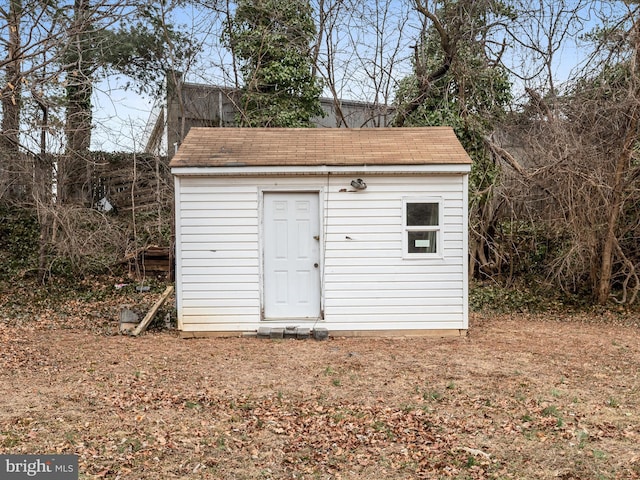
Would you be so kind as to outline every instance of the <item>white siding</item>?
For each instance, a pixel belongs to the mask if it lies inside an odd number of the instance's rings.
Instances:
[[[466,279],[463,262],[467,260],[463,252],[463,205],[462,176],[430,176],[426,177],[390,177],[367,179],[368,188],[362,192],[330,192],[325,259],[325,319],[338,325],[333,330],[413,328],[466,328],[466,319],[463,284]],[[442,228],[444,252],[441,259],[403,259],[402,197],[442,198],[444,224]]]
[[[179,178],[177,193],[177,247],[178,318],[180,327],[185,331],[204,330],[243,331],[260,317],[259,277],[258,218],[257,186],[227,179],[218,180],[210,178]]]
[[[180,177],[176,187],[177,233],[177,283],[179,326],[186,331],[254,331],[260,326],[321,326],[334,332],[342,330],[439,329],[467,329],[467,302],[466,177],[462,175],[396,176],[363,176],[369,188],[353,192],[348,186],[353,176],[223,177]],[[261,322],[261,192],[270,190],[319,191],[321,203],[322,276],[324,320],[317,324],[301,322]],[[441,259],[403,258],[403,197],[440,198],[443,206],[443,250]]]

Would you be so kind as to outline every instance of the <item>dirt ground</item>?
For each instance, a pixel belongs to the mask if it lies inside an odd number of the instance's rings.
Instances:
[[[51,453],[78,454],[81,479],[485,479],[640,479],[640,329],[633,321],[617,322],[615,318],[472,314],[469,335],[461,338],[332,338],[328,340],[180,339],[173,330],[153,330],[138,338],[115,335],[115,321],[94,309],[91,314],[70,307],[69,312],[38,311],[23,315],[0,313],[0,454]]]

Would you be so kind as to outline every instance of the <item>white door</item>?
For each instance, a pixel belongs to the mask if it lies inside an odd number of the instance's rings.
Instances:
[[[319,198],[318,193],[288,192],[264,192],[264,241],[263,245],[264,251],[264,319],[316,319],[320,317],[320,285]]]

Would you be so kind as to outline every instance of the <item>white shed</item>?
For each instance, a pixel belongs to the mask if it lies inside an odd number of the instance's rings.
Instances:
[[[468,328],[468,197],[467,188],[471,161],[450,127],[343,129],[192,128],[170,164],[175,180],[176,249],[176,295],[178,326],[184,336],[235,335],[273,328],[326,329],[332,335],[374,335],[459,334]]]

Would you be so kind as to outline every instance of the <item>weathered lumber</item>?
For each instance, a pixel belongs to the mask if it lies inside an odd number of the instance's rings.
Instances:
[[[144,318],[138,325],[132,333],[133,336],[137,336],[144,331],[151,322],[155,317],[159,309],[164,303],[169,296],[173,291],[173,286],[168,286],[164,292],[158,300],[149,311]]]

